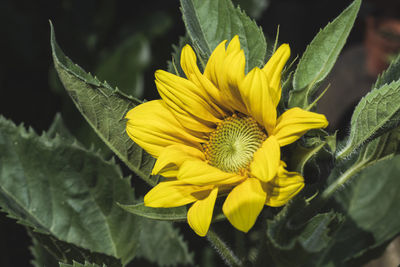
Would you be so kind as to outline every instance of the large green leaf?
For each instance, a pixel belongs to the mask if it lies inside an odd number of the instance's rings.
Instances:
[[[97,154],[84,148],[77,143],[58,135],[52,138],[45,134],[38,136],[30,128],[29,132],[22,126],[17,127],[11,122],[0,116],[0,207],[11,217],[41,233],[89,250],[95,252],[101,253],[121,259],[124,264],[134,257],[139,237],[139,218],[122,210],[115,202],[133,203],[134,195],[130,187],[129,179],[123,179],[119,167],[112,161],[105,161]]]
[[[64,55],[56,42],[53,26],[51,24],[51,42],[54,65],[61,81],[78,109],[98,135],[119,158],[132,170],[143,179],[151,185],[155,185],[158,180],[158,176],[151,176],[151,170],[155,160],[129,138],[125,131],[126,125],[125,115],[130,109],[142,103],[138,100],[126,95],[116,89],[111,88],[106,82],[102,83],[95,77],[87,73],[81,68]]]
[[[160,266],[172,266],[193,264],[193,254],[189,252],[187,243],[184,241],[182,236],[177,229],[173,227],[172,223],[152,220],[144,220],[143,229],[140,236],[140,246],[137,253],[137,257],[141,257],[146,259],[151,262],[155,262]]]
[[[241,46],[244,51],[246,58],[246,71],[250,70],[255,67],[264,64],[267,46],[264,35],[260,27],[252,20],[239,8],[235,8],[230,0],[181,0],[181,7],[184,21],[188,35],[194,48],[199,56],[201,61],[204,65],[217,45],[224,40],[231,40],[235,35],[239,35]]]
[[[355,108],[351,120],[351,124],[350,135],[344,148],[338,152],[337,157],[339,158],[343,158],[348,156],[366,142],[383,134],[398,126],[400,119],[399,113],[400,109],[400,80],[389,84],[385,84],[381,87],[373,90],[364,97]]]
[[[28,228],[28,233],[32,236],[34,244],[39,248],[43,256],[47,254],[47,265],[42,262],[41,266],[58,266],[53,261],[65,264],[73,264],[73,262],[83,262],[87,261],[96,264],[100,265],[104,264],[110,267],[122,267],[121,261],[114,257],[103,254],[90,251],[81,247],[76,246],[70,243],[65,242],[57,239],[54,236],[45,234],[41,234],[32,230]],[[49,255],[53,258],[50,265],[50,260]],[[35,262],[38,264],[40,262]]]
[[[40,267],[47,266],[51,267],[52,266],[57,266],[58,262],[56,259],[56,257],[51,254],[40,242],[38,242],[36,238],[32,238],[32,244],[30,247],[31,254],[33,255],[33,260],[31,260],[31,264],[36,267]]]
[[[143,217],[157,220],[176,221],[186,221],[187,215],[187,210],[186,206],[183,206],[171,208],[155,208],[144,206],[144,203],[140,203],[132,205],[126,205],[118,203],[122,208],[129,212]]]
[[[361,0],[355,0],[348,8],[343,11],[340,15],[317,34],[309,45],[301,58],[294,75],[293,84],[294,89],[291,93],[289,101],[289,107],[299,106],[303,108],[307,107],[310,103],[309,101],[317,89],[316,84],[322,81],[328,75],[337,59],[342,49],[351,30],[361,4]]]
[[[323,266],[328,262],[334,262],[336,266],[344,266],[343,262],[362,255],[386,243],[400,233],[400,210],[397,205],[400,201],[400,196],[399,192],[400,184],[399,174],[400,170],[400,156],[395,156],[392,159],[381,161],[365,169],[348,185],[335,195],[335,199],[340,203],[347,216],[346,222],[337,234],[335,243],[326,254]]]

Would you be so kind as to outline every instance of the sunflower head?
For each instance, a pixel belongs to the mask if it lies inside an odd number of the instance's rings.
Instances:
[[[128,112],[127,133],[140,146],[157,159],[152,174],[160,174],[169,179],[160,183],[147,193],[144,199],[145,205],[152,207],[174,207],[193,203],[187,213],[188,223],[196,233],[202,236],[206,235],[211,222],[215,201],[218,196],[227,195],[222,210],[232,225],[243,232],[249,231],[255,222],[264,205],[277,207],[283,205],[304,187],[304,179],[299,173],[286,171],[286,164],[282,161],[280,148],[295,141],[310,129],[326,127],[328,123],[325,116],[297,108],[289,109],[278,117],[276,109],[281,97],[281,73],[290,55],[290,47],[284,43],[262,68],[255,68],[245,75],[245,53],[240,47],[239,37],[235,36],[226,47],[226,41],[221,42],[214,50],[207,63],[203,73],[198,68],[194,51],[188,44],[184,47],[181,54],[181,66],[186,75],[186,79],[161,70],[156,71],[156,86],[162,99],[150,101],[136,107]]]

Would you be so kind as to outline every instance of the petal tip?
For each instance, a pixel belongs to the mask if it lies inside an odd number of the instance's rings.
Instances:
[[[283,44],[277,49],[280,50],[282,54],[286,56],[288,59],[289,55],[290,57],[291,51],[290,47],[288,43],[285,43]]]

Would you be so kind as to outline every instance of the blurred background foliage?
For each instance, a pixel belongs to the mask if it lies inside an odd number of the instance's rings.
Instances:
[[[2,54],[0,64],[0,113],[18,124],[22,122],[33,127],[39,133],[48,128],[57,112],[61,112],[66,125],[79,140],[88,147],[93,144],[100,147],[104,156],[110,156],[111,152],[96,136],[78,112],[57,78],[52,62],[49,40],[49,18],[56,27],[58,42],[71,59],[85,69],[113,86],[117,86],[125,93],[147,100],[159,97],[153,82],[155,69],[165,69],[173,51],[173,44],[178,44],[180,36],[185,36],[184,26],[178,0],[129,1],[95,0],[40,0],[36,1],[20,0],[2,0],[0,4],[0,43]],[[286,0],[233,0],[234,4],[239,4],[262,28],[268,40],[273,40],[280,24],[279,42],[288,42],[292,49],[292,55],[301,55],[318,30],[335,17],[351,2],[347,0],[310,0],[306,1]],[[0,213],[0,266],[27,266],[32,257],[28,248],[31,242],[24,228]],[[364,3],[346,47],[350,47],[363,41],[365,20],[368,15],[387,12],[378,8],[374,1]],[[207,247],[201,252],[196,254],[196,260],[206,267],[217,258],[205,240],[198,238],[184,225],[181,229],[189,242],[192,251],[200,247]],[[346,126],[349,118],[344,117],[331,127],[339,127],[339,135],[346,132]],[[138,194],[142,194],[149,188],[139,179],[134,179],[135,187]],[[243,249],[243,244],[237,244],[238,250]],[[351,105],[342,109],[352,109]]]

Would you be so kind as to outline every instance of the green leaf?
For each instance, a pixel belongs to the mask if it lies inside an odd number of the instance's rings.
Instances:
[[[289,107],[300,106],[298,107],[306,108],[310,103],[310,99],[317,89],[316,85],[324,79],[328,75],[337,59],[342,49],[351,30],[360,7],[361,0],[356,0],[333,21],[317,34],[309,45],[301,58],[294,75],[293,85],[294,89],[291,93],[289,103]]]
[[[336,266],[344,266],[343,262],[362,255],[388,242],[400,233],[400,211],[398,207],[400,200],[400,195],[398,191],[400,184],[399,174],[400,170],[400,156],[395,156],[392,159],[381,161],[363,170],[355,179],[339,192],[335,194],[335,200],[339,202],[342,208],[347,215],[346,222],[337,234],[335,243],[326,254],[324,262],[334,262]]]
[[[341,224],[343,219],[341,215],[332,211],[327,213],[322,213],[318,214],[306,222],[298,224],[292,220],[296,214],[300,213],[307,204],[298,198],[293,200],[283,208],[281,212],[272,220],[267,221],[267,238],[268,249],[277,266],[302,266],[306,263],[313,260],[313,258],[326,248],[332,240],[334,234]]]
[[[65,264],[73,264],[74,261],[79,262],[83,262],[88,261],[100,265],[105,265],[109,267],[122,267],[121,261],[114,257],[105,255],[100,253],[92,252],[88,250],[63,241],[61,241],[50,235],[45,234],[41,234],[28,229],[28,232],[37,243],[40,244],[41,248],[47,251],[47,254],[52,256],[57,262]],[[51,265],[39,265],[42,266],[57,266],[57,264],[53,264]]]
[[[96,73],[101,80],[106,80],[113,86],[117,86],[124,92],[139,98],[143,96],[144,85],[143,76],[143,72],[150,64],[151,56],[149,40],[144,36],[140,34],[135,34],[124,41],[109,54],[104,57],[97,68]]]
[[[174,221],[186,221],[187,217],[187,210],[186,206],[182,206],[173,208],[155,208],[144,206],[144,203],[141,203],[133,205],[124,205],[118,203],[118,205],[127,211],[136,215],[151,219],[159,220]]]
[[[386,70],[378,77],[376,82],[373,88],[377,88],[381,87],[385,84],[390,83],[394,81],[398,81],[400,78],[400,53],[391,63],[387,70]]]
[[[337,158],[345,158],[366,142],[367,142],[398,126],[400,119],[399,115],[400,107],[400,80],[384,85],[378,89],[374,89],[363,98],[356,107],[351,118],[351,124],[350,135],[344,148],[337,153]]]
[[[118,157],[134,172],[151,185],[155,185],[158,180],[158,176],[151,176],[151,171],[154,164],[154,159],[128,137],[125,130],[126,126],[125,114],[131,109],[142,102],[126,95],[116,89],[111,88],[106,82],[102,83],[96,78],[86,72],[67,57],[63,53],[56,42],[53,27],[51,23],[51,42],[54,65],[63,84],[78,109],[97,134]]]
[[[34,238],[32,238],[32,244],[29,249],[30,249],[31,253],[33,256],[33,260],[31,260],[31,264],[36,267],[40,267],[47,266],[51,267],[52,266],[57,266],[58,262],[54,256],[39,242]]]
[[[230,41],[235,35],[239,35],[241,47],[244,51],[246,58],[246,71],[250,70],[254,67],[264,65],[267,46],[265,38],[261,28],[252,20],[239,8],[235,8],[230,0],[181,0],[181,8],[186,29],[192,44],[199,57],[203,67],[217,45],[224,40]]]
[[[365,146],[363,146],[359,153],[358,161],[362,161],[366,163],[366,165],[370,165],[376,163],[377,161],[387,159],[399,153],[400,151],[400,128],[398,127],[391,131],[382,135],[370,142]]]
[[[188,252],[188,244],[183,239],[178,230],[174,228],[170,222],[166,222],[150,220],[145,220],[143,226],[143,231],[141,231],[140,240],[140,246],[137,253],[137,257],[141,257],[147,259],[148,261],[156,263],[160,266],[170,266],[193,265],[193,254]]]
[[[105,161],[95,152],[86,150],[76,142],[72,143],[57,135],[53,139],[45,134],[38,136],[30,128],[29,132],[22,126],[17,127],[11,122],[0,116],[0,207],[11,217],[17,219],[19,223],[31,227],[36,231],[94,252],[102,253],[120,259],[125,263],[134,257],[139,235],[139,218],[122,210],[115,202],[134,203],[134,195],[130,187],[130,179],[123,179],[121,171],[114,161]]]

